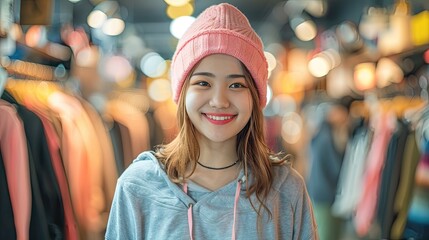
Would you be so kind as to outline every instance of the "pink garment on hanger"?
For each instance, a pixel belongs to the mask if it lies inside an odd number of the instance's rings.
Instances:
[[[6,172],[11,202],[14,216],[14,220],[16,231],[17,240],[24,240],[29,239],[29,233],[32,203],[28,153],[26,138],[23,125],[14,107],[10,103],[0,100],[0,114],[1,118],[0,125],[0,145]]]
[[[355,226],[357,234],[362,237],[368,233],[375,215],[380,184],[382,172],[387,152],[387,148],[395,126],[396,117],[390,113],[381,113],[380,118],[375,122],[374,135],[367,158],[367,164],[362,187],[362,194],[357,206],[355,218]]]

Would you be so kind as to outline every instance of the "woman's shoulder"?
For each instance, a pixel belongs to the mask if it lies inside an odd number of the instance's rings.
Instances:
[[[287,193],[294,192],[302,192],[305,188],[305,183],[304,179],[300,173],[295,169],[293,168],[292,164],[288,163],[286,163],[276,166],[273,167],[274,171],[274,182],[273,186],[277,191],[282,192],[289,192]]]
[[[175,197],[178,191],[173,188],[174,184],[169,179],[167,175],[152,152],[144,152],[135,159],[120,176],[116,188],[115,195],[124,199],[130,199],[129,201],[133,202],[137,205],[146,206],[154,201],[169,206],[176,204],[176,202],[170,199],[176,199]]]
[[[121,182],[138,183],[150,181],[154,179],[159,178],[161,169],[157,159],[154,155],[152,151],[147,151],[140,153],[136,158],[124,171],[119,178],[120,183]]]

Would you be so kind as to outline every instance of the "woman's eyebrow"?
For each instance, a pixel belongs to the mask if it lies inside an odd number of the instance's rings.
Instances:
[[[191,77],[194,76],[205,76],[214,78],[216,76],[212,73],[208,72],[196,72],[192,74]]]
[[[194,76],[205,76],[213,78],[215,77],[215,74],[208,72],[196,72],[192,74],[191,77]],[[227,78],[245,78],[245,75],[241,74],[231,74],[227,75]]]
[[[245,75],[241,74],[231,74],[226,77],[228,78],[245,78]]]

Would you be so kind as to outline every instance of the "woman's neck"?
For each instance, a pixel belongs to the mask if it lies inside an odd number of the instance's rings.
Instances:
[[[236,150],[236,139],[232,139],[222,142],[214,142],[207,139],[199,139],[198,143],[200,152],[198,162],[205,166],[216,168],[221,168],[227,166],[229,166],[235,162],[238,158]]]
[[[221,170],[214,170],[205,168],[199,165],[197,165],[195,172],[191,175],[189,179],[199,185],[209,190],[214,191],[224,186],[237,179],[239,174],[242,167],[241,161],[229,168]]]
[[[220,142],[215,142],[203,137],[199,137],[198,141],[200,153],[199,156],[198,163],[196,163],[196,168],[194,172],[190,177],[191,180],[201,186],[213,191],[218,189],[233,181],[237,178],[243,163],[238,158],[236,150],[236,140],[235,138]],[[187,170],[191,172],[191,169]]]

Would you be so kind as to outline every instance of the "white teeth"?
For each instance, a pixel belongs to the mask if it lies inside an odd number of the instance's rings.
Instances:
[[[213,120],[219,121],[228,120],[232,118],[232,116],[217,116],[207,115],[207,117]]]

